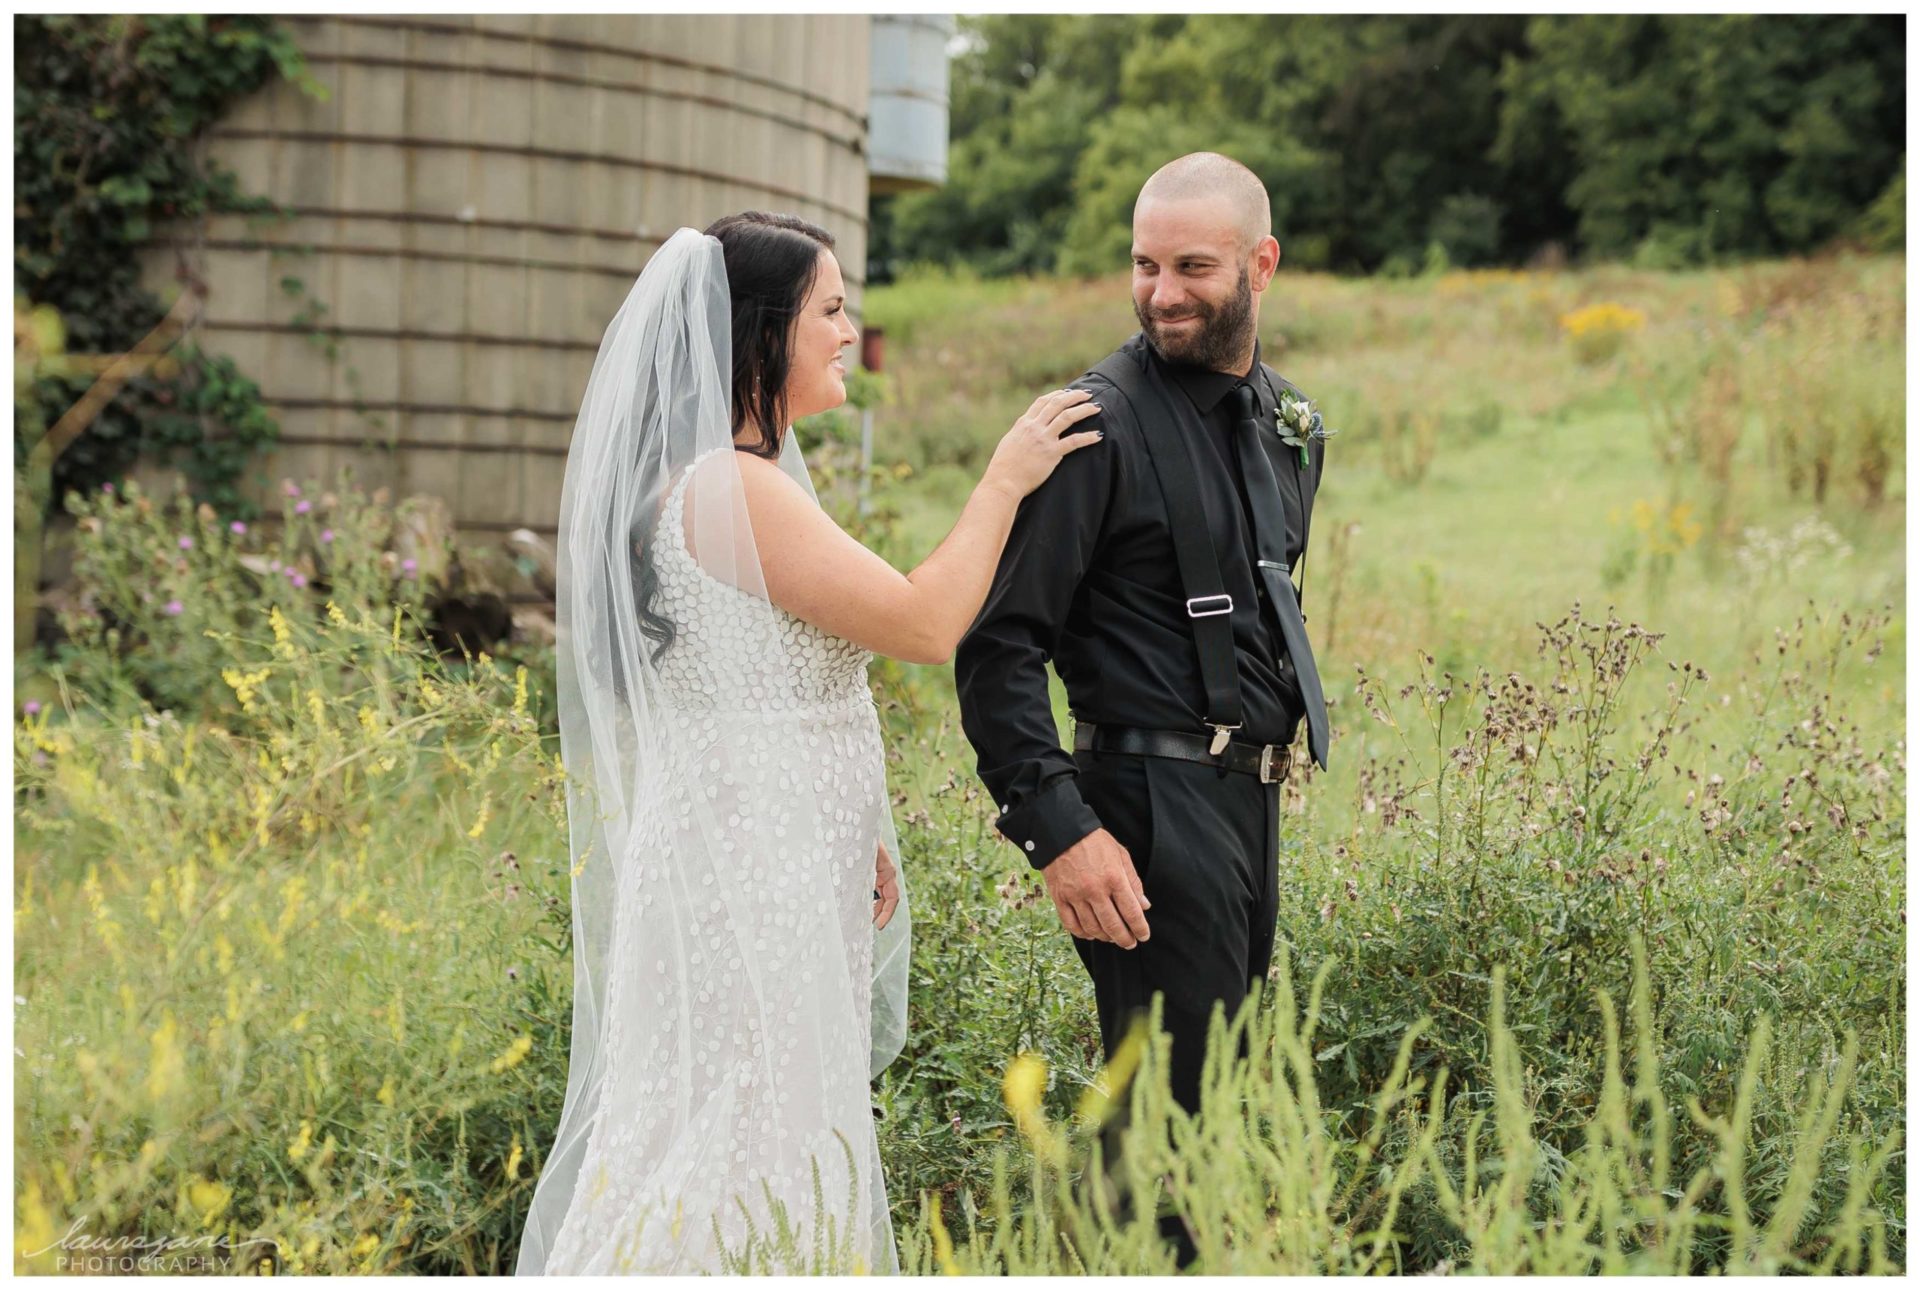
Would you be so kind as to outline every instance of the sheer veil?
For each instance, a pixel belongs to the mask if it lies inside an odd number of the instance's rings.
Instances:
[[[794,623],[768,601],[731,439],[731,309],[721,243],[683,227],[652,256],[604,334],[571,440],[560,507],[556,598],[559,725],[569,813],[574,993],[570,1062],[561,1120],[535,1189],[515,1269],[521,1275],[563,1270],[555,1248],[571,1207],[604,1183],[596,1137],[641,1132],[625,1165],[665,1191],[693,1189],[719,1125],[777,1085],[781,1113],[834,1128],[860,1119],[871,1138],[867,1084],[903,1047],[909,922],[904,900],[867,955],[836,917],[813,865],[836,808],[806,769],[810,731],[805,712],[738,703],[739,696],[803,694],[807,681],[790,647]],[[653,601],[659,561],[675,538],[722,587],[730,612],[726,652],[717,656]],[[843,1024],[851,999],[871,1018],[871,1052],[848,1078],[848,1051],[826,1052],[834,1036],[862,1033]],[[791,891],[745,891],[746,853],[774,855]],[[884,1194],[878,1177],[864,1181],[858,1223],[885,1224]],[[813,495],[813,488],[794,433],[787,432],[778,464]],[[878,768],[877,834],[899,867],[900,851]],[[821,1055],[791,1062],[766,1035],[801,1035]],[[746,1037],[721,1054],[714,1018],[724,1011]],[[680,489],[686,520],[678,535],[658,521]],[[876,1262],[891,1258],[891,1232],[873,1234]],[[819,977],[799,993],[798,976]]]

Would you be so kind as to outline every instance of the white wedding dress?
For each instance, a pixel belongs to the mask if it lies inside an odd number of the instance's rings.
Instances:
[[[656,609],[677,626],[676,638],[658,660],[660,719],[674,724],[659,795],[637,812],[625,885],[613,895],[603,1077],[576,1187],[542,1269],[549,1274],[722,1272],[753,1231],[766,1236],[782,1207],[804,1257],[830,1228],[851,1272],[897,1270],[869,1091],[875,850],[888,826],[882,743],[866,675],[870,655],[707,573],[688,550],[682,523],[688,484],[709,450],[671,484],[652,543],[658,583]]]

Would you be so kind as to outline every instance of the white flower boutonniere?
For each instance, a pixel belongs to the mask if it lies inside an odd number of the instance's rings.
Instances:
[[[1313,401],[1300,398],[1290,390],[1284,390],[1280,393],[1276,413],[1277,430],[1283,443],[1298,448],[1300,455],[1300,465],[1304,468],[1309,465],[1308,443],[1313,439],[1326,440],[1339,431],[1327,426]]]

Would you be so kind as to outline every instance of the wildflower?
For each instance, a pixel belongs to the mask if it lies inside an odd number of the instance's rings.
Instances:
[[[380,1247],[381,1237],[371,1233],[367,1233],[358,1238],[351,1247],[351,1253],[356,1257],[363,1257],[372,1253]]]
[[[298,1137],[288,1145],[287,1152],[290,1159],[297,1162],[304,1157],[311,1146],[313,1129],[311,1121],[303,1119]]]
[[[468,831],[468,837],[477,839],[482,835],[490,818],[491,806],[491,796],[489,792],[483,799],[477,819]]]
[[[247,526],[243,521],[235,520],[230,523],[229,528],[230,532],[236,535],[244,535],[247,531]]]
[[[516,1179],[523,1154],[523,1149],[517,1134],[512,1140],[510,1153],[505,1164],[505,1173],[508,1180]]]
[[[491,1065],[492,1073],[499,1074],[518,1065],[531,1049],[532,1041],[530,1035],[522,1034],[515,1038],[504,1053],[494,1059]]]
[[[930,1225],[936,1258],[944,1276],[959,1276],[963,1274],[954,1257],[953,1243],[944,1223],[940,1205],[937,1200],[929,1210]]]
[[[219,1181],[196,1177],[188,1185],[187,1192],[190,1203],[202,1216],[203,1226],[215,1219],[231,1200],[232,1193],[230,1187]]]
[[[169,616],[177,616],[183,612],[184,606],[180,600],[176,599],[168,601],[164,608],[164,612]]]
[[[191,550],[194,546],[194,540],[189,536],[181,536],[178,541],[178,547],[182,550]]]
[[[403,559],[400,566],[403,572],[409,575],[413,574],[417,568],[417,561],[412,558]]]
[[[323,529],[320,535],[320,541],[324,544],[330,544],[334,539],[334,532],[329,528]]]
[[[296,514],[307,514],[313,506],[309,500],[303,499],[296,504],[295,511]]]
[[[270,571],[277,573],[281,571],[282,567],[281,563],[276,559],[269,561],[268,567]]]
[[[24,704],[23,709],[25,715],[30,716],[37,715],[41,710],[41,704],[37,701],[29,700]]]
[[[1091,1123],[1103,1125],[1113,1113],[1116,1100],[1122,1095],[1138,1065],[1147,1043],[1145,1025],[1136,1025],[1123,1042],[1113,1059],[1095,1082],[1089,1085],[1079,1101],[1078,1111],[1081,1118]]]
[[[1039,1156],[1058,1156],[1060,1145],[1047,1121],[1041,1102],[1047,1079],[1047,1067],[1044,1058],[1029,1052],[1023,1052],[1009,1065],[1003,1081],[1003,1098],[1022,1134],[1027,1137]]]
[[[101,487],[101,491],[105,494],[109,495],[113,495],[115,491],[114,485],[110,482],[104,482]]]
[[[302,574],[296,571],[292,573],[291,578],[292,585],[296,588],[305,588],[308,584],[308,579]]]
[[[395,1104],[395,1094],[392,1075],[388,1074],[376,1094],[376,1100],[383,1105],[390,1107]]]
[[[290,479],[286,479],[282,481],[283,492],[290,497],[298,497],[301,493],[299,486]]]

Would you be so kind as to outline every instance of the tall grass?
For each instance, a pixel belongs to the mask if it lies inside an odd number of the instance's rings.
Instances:
[[[1681,1115],[1663,1090],[1646,959],[1636,954],[1629,1049],[1609,995],[1595,996],[1603,1024],[1599,1091],[1570,1153],[1534,1137],[1535,1109],[1520,1040],[1505,1018],[1506,971],[1494,971],[1487,1022],[1494,1058],[1491,1086],[1479,1092],[1455,1087],[1447,1067],[1416,1074],[1412,1054],[1425,1026],[1410,1027],[1364,1108],[1355,1114],[1326,1104],[1318,1085],[1325,1058],[1317,1014],[1332,963],[1322,965],[1303,1008],[1283,970],[1269,1002],[1250,1000],[1230,1023],[1217,1014],[1197,1117],[1173,1104],[1165,1078],[1164,1041],[1148,1043],[1137,1075],[1118,1094],[1096,1087],[1073,1120],[1056,1127],[1043,1114],[1033,1076],[1010,1070],[1005,1089],[1023,1141],[997,1158],[993,1192],[984,1207],[965,1194],[951,1216],[938,1198],[924,1198],[902,1258],[907,1272],[988,1275],[1149,1273],[1175,1270],[1162,1225],[1169,1218],[1185,1230],[1197,1256],[1191,1271],[1206,1274],[1359,1275],[1451,1272],[1502,1275],[1892,1272],[1887,1219],[1867,1199],[1903,1143],[1897,1128],[1876,1137],[1838,1130],[1858,1051],[1852,1043],[1831,1066],[1804,1074],[1786,1094],[1798,1111],[1786,1188],[1763,1213],[1748,1203],[1756,1087],[1768,1065],[1769,1028],[1759,1025],[1732,1103],[1716,1116],[1692,1098],[1683,1109],[1716,1143],[1711,1159],[1689,1174],[1677,1169],[1671,1147]],[[1847,1160],[1845,1199],[1819,1215],[1808,1203],[1829,1147]],[[1413,1233],[1441,1226],[1452,1236],[1446,1256],[1420,1247]],[[1123,1099],[1128,1113],[1123,1135],[1100,1134]],[[1016,1204],[1011,1175],[1021,1171],[1032,1201]],[[1245,1042],[1252,1060],[1223,1059]]]

